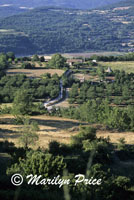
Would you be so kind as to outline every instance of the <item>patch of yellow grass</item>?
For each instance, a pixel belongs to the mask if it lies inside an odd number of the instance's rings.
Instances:
[[[46,73],[50,73],[52,75],[56,73],[60,76],[64,73],[64,70],[56,69],[40,69],[36,68],[38,69],[11,69],[7,70],[7,75],[14,76],[12,75],[20,74],[24,74],[28,77],[33,77],[37,78],[35,77],[39,77],[43,74]]]
[[[38,122],[40,130],[36,133],[39,135],[39,140],[35,146],[33,147],[37,149],[40,145],[41,148],[47,148],[50,142],[53,141],[58,141],[58,142],[67,144],[71,142],[70,141],[71,136],[78,134],[79,126],[81,124],[83,124],[76,120],[50,116],[41,115],[43,116],[35,116],[31,117],[32,120],[36,120]],[[12,124],[13,116],[9,115],[1,115],[0,118],[0,122],[5,122],[2,124],[0,123],[0,141],[7,140],[11,142],[15,143],[16,147],[21,145],[18,143],[18,141],[20,134],[20,129],[23,125],[16,125]],[[134,144],[134,133],[132,132],[115,132],[103,131],[98,128],[97,135],[98,139],[100,137],[108,138],[108,135],[112,143],[118,143],[120,138],[125,138],[126,143],[129,144]]]
[[[129,73],[133,72],[134,74],[134,61],[118,61],[116,62],[99,62],[102,66],[109,67],[110,67],[114,70],[123,70],[127,72],[128,73]]]
[[[132,132],[119,132],[121,133],[117,132],[111,132],[113,133],[106,131],[97,131],[97,136],[98,138],[101,137],[107,138],[109,136],[111,142],[114,143],[118,143],[120,138],[124,138],[126,143],[129,144],[134,144],[134,133]]]
[[[49,143],[50,142],[55,140],[61,143],[69,143],[70,141],[70,137],[75,134],[77,133],[75,131],[71,133],[70,129],[76,126],[80,127],[79,126],[79,122],[76,120],[72,120],[64,118],[54,117],[47,116],[43,115],[44,116],[39,116],[31,117],[32,120],[36,120],[37,121],[39,125],[40,131],[38,131],[39,139],[39,140],[36,146],[34,146],[34,148],[38,148],[39,146],[43,148],[47,148]],[[0,117],[0,121],[3,121],[4,123],[5,124],[0,124],[0,130],[1,128],[0,135],[0,141],[7,140],[14,143],[15,143],[16,146],[19,146],[18,140],[20,135],[20,127],[21,129],[22,125],[13,125],[12,122],[13,116],[9,115],[1,115]]]

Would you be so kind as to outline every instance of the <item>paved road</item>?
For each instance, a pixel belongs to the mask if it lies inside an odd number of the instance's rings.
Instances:
[[[66,94],[64,98],[63,91],[64,91],[63,84],[62,80],[60,80],[60,92],[58,97],[54,99],[44,103],[44,107],[47,108],[48,112],[50,109],[51,111],[53,107],[59,107],[61,103],[67,99],[68,95],[68,89],[65,88],[65,94]],[[64,75],[67,77],[69,77],[69,75],[73,72],[70,70],[66,70],[68,71],[65,71]]]

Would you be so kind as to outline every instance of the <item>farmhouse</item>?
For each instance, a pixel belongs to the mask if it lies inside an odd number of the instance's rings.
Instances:
[[[45,61],[48,62],[50,59],[51,61],[52,56],[44,56]]]

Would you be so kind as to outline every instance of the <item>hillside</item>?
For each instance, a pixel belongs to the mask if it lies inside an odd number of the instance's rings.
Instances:
[[[16,7],[18,6],[0,6],[0,18],[2,18],[14,15],[22,13],[26,11],[27,11],[27,9]]]
[[[41,54],[44,53],[67,52],[73,52],[96,51],[133,51],[134,47],[134,13],[133,11],[134,7],[134,3],[131,1],[126,1],[129,2],[129,6],[122,8],[123,4],[110,8],[98,10],[92,10],[88,11],[69,9],[64,9],[48,7],[39,8],[19,15],[6,18],[0,20],[0,47],[1,51],[13,51],[17,54],[22,54],[20,55],[37,53]],[[123,3],[126,5],[126,2]]]
[[[89,0],[29,0],[31,1],[23,0],[1,0],[0,5],[4,5],[6,4],[10,6],[10,5],[14,6],[23,7],[34,7],[32,8],[43,6],[55,6],[69,8],[87,9],[89,9],[96,8],[102,6],[107,5],[121,1],[121,0]]]
[[[63,0],[50,0],[52,1],[44,0],[36,0],[38,1],[32,0],[29,1],[25,0],[18,0],[20,1],[12,0],[4,0],[0,1],[0,18],[2,18],[15,15],[17,14],[24,13],[25,11],[33,9],[38,7],[47,6],[51,6],[67,8],[78,9],[92,9],[97,8],[102,6],[111,5],[115,3],[122,1],[120,0],[100,0],[102,1],[96,0],[67,0],[69,1]]]
[[[108,7],[115,7],[119,6],[119,7],[132,6],[133,5],[134,7],[134,1],[132,0],[122,0]]]

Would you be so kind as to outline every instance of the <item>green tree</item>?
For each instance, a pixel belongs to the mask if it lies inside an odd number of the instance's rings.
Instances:
[[[40,58],[40,62],[45,62],[45,60],[44,56],[41,56]]]
[[[63,157],[61,156],[54,156],[51,154],[44,154],[43,152],[35,151],[29,151],[31,152],[27,152],[25,160],[20,158],[19,163],[17,163],[13,164],[7,171],[7,174],[12,174],[16,172],[20,172],[22,175],[26,176],[29,174],[37,175],[41,175],[46,178],[56,177],[56,176],[61,174],[61,176],[64,168],[65,170],[66,165],[63,160]]]
[[[35,66],[30,63],[26,62],[27,63],[22,63],[21,68],[26,69],[31,69],[35,67]]]
[[[0,70],[3,70],[7,68],[8,66],[7,58],[6,54],[0,54]]]
[[[58,54],[54,54],[56,55],[53,55],[51,59],[48,63],[48,66],[52,68],[62,68],[67,67],[66,61],[66,57],[65,59],[62,55]]]
[[[12,60],[12,62],[15,58],[15,54],[13,52],[9,52],[5,55],[7,55],[7,58]]]
[[[33,99],[31,93],[30,95],[28,91],[24,89],[25,90],[18,90],[15,95],[14,102],[13,100],[12,114],[16,117],[20,115],[25,115],[30,114],[32,113],[33,103],[32,104]]]
[[[98,77],[99,75],[100,80],[104,80],[105,79],[105,75],[104,68],[102,67],[98,67],[97,71]]]
[[[80,127],[80,131],[78,135],[74,136],[71,137],[72,146],[73,145],[83,146],[82,145],[82,141],[87,140],[88,140],[92,141],[96,139],[96,129],[93,127]]]
[[[25,118],[27,119],[24,119],[24,125],[20,133],[21,133],[21,135],[19,139],[20,144],[25,148],[23,149],[29,149],[27,148],[31,145],[35,145],[35,144],[37,141],[39,139],[37,133],[36,135],[36,131],[40,130],[39,129],[38,124],[34,122],[30,123],[30,122],[29,118]]]
[[[32,61],[39,61],[40,60],[38,55],[34,55],[33,54]]]

